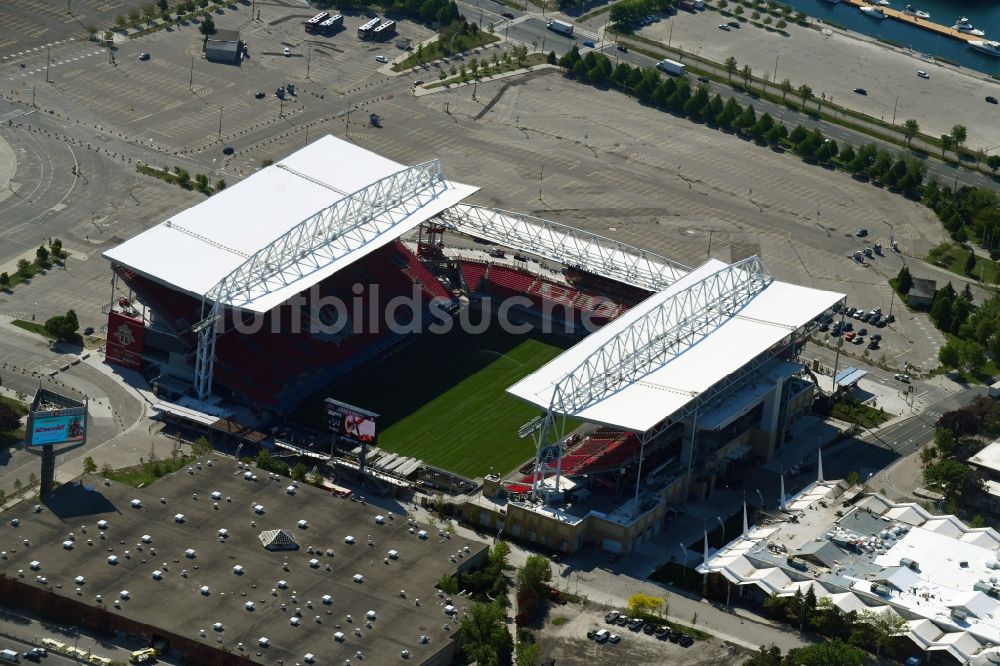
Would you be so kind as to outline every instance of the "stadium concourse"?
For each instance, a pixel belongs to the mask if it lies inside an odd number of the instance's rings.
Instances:
[[[810,404],[815,386],[796,359],[803,340],[845,296],[775,281],[759,257],[728,264],[714,260],[692,270],[657,254],[549,221],[463,203],[479,188],[446,180],[437,159],[410,168],[328,135],[216,195],[106,252],[113,270],[106,361],[151,376],[162,395],[160,412],[232,433],[231,410],[244,409],[253,445],[273,446],[267,433],[284,424],[294,409],[344,378],[360,380],[378,359],[406,356],[405,344],[474,310],[565,337],[573,344],[546,365],[527,367],[507,392],[541,415],[525,423],[516,435],[533,440],[535,459],[519,469],[490,470],[478,495],[469,495],[468,484],[453,484],[475,521],[568,553],[589,542],[622,552],[659,530],[667,505],[710,495],[717,481],[755,459],[769,459],[784,441],[787,428]],[[365,464],[368,448],[382,456],[375,442],[344,438],[331,427],[355,471],[394,485],[419,468],[394,448],[391,469]],[[338,445],[304,451],[314,458],[335,457]]]

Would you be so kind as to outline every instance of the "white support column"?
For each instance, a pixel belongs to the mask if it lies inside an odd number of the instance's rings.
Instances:
[[[785,490],[784,475],[782,470],[780,478],[780,486],[779,509],[784,512],[786,508],[785,503]]]
[[[744,500],[742,508],[743,509],[742,516],[743,523],[742,528],[743,528],[742,533],[743,539],[747,538],[749,533],[748,522],[747,506]]]
[[[821,484],[824,480],[823,463],[821,446],[818,445],[817,451],[818,461],[818,470],[817,481]]]

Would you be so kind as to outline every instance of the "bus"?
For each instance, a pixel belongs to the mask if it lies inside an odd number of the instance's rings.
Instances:
[[[330,17],[330,12],[321,12],[307,21],[305,26],[306,32],[315,32],[320,25]]]
[[[157,652],[155,648],[150,647],[132,652],[129,657],[129,664],[137,664],[150,662],[154,660],[157,654]]]
[[[382,20],[376,17],[372,19],[360,27],[358,29],[358,38],[365,40],[370,39],[372,32],[378,27]]]
[[[2,649],[0,652],[0,662],[12,664],[20,664],[20,654],[14,650],[8,649]]]
[[[328,18],[321,23],[319,27],[320,31],[324,34],[330,34],[343,26],[343,16],[338,14]]]
[[[372,39],[379,41],[389,38],[395,31],[396,24],[395,21],[387,20],[376,27],[372,32]]]

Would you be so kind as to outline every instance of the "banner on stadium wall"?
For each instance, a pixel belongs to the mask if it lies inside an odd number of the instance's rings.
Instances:
[[[106,360],[109,363],[132,369],[139,369],[141,365],[145,327],[142,320],[128,316],[116,311],[109,312],[107,331]]]

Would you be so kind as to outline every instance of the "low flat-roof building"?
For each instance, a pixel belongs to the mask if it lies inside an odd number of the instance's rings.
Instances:
[[[991,528],[972,528],[953,515],[934,515],[916,503],[895,502],[880,494],[865,496],[855,503],[845,500],[845,483],[818,481],[785,504],[787,521],[770,515],[768,524],[754,527],[719,550],[707,553],[699,572],[720,574],[740,589],[739,597],[789,596],[810,587],[819,599],[826,597],[842,611],[896,612],[907,621],[905,637],[912,641],[914,654],[926,652],[927,664],[953,664],[1000,657],[1000,589],[995,572],[1000,568],[1000,533]]]
[[[220,29],[207,38],[205,46],[205,53],[208,60],[238,64],[241,59],[242,46],[239,32],[232,30],[224,30]]]
[[[304,484],[289,492],[290,480],[255,469],[238,469],[233,460],[215,460],[184,469],[140,490],[92,476],[57,488],[36,514],[28,502],[6,512],[0,535],[0,592],[7,605],[24,607],[72,624],[82,623],[100,632],[119,630],[152,643],[161,639],[193,662],[227,664],[246,656],[255,663],[302,663],[309,653],[321,664],[345,663],[361,654],[366,664],[398,664],[404,650],[413,664],[451,664],[462,613],[470,601],[455,599],[456,614],[447,614],[434,586],[442,576],[477,565],[485,556],[487,546],[441,533],[429,526],[411,524],[395,505],[380,506],[340,498]],[[268,530],[292,535],[300,549],[272,551],[266,547],[279,537]]]

